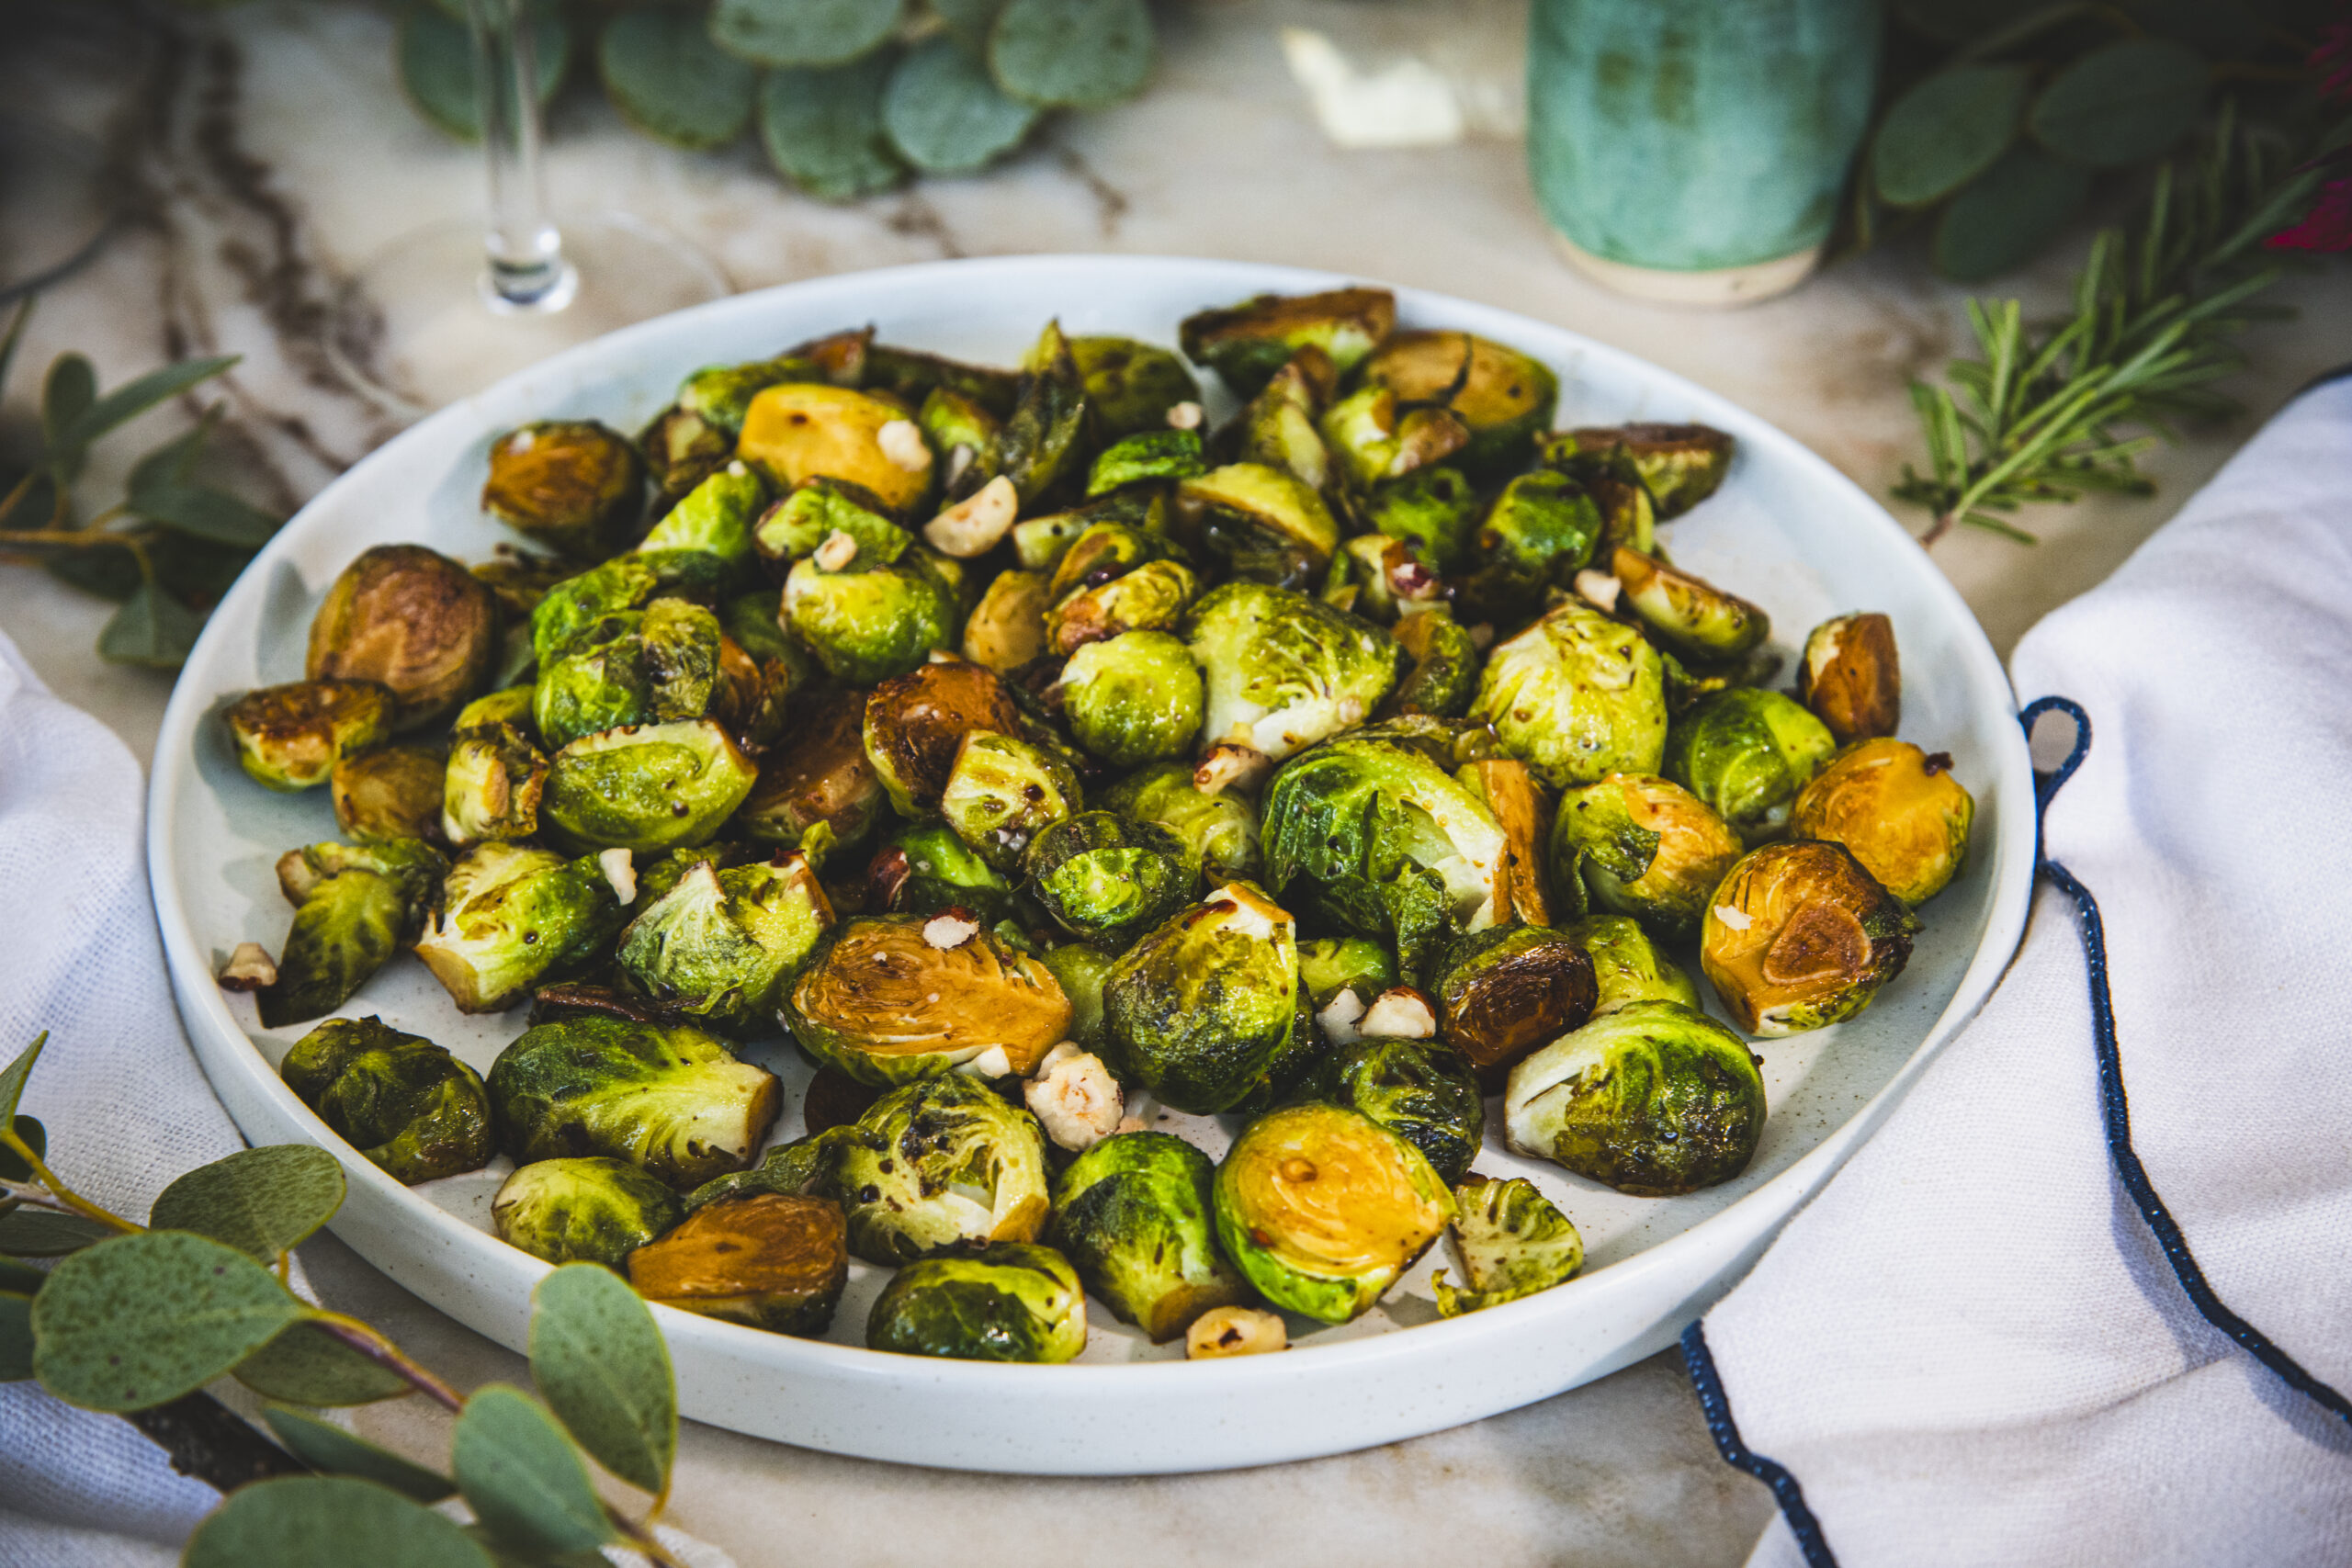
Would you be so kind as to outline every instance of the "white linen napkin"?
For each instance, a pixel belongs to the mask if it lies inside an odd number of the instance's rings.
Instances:
[[[2287,1568],[2352,1562],[2352,1428],[2277,1379],[2198,1314],[2109,1166],[2102,1122],[2082,937],[2072,904],[2044,883],[2020,954],[1978,1019],[1931,1066],[1894,1115],[1704,1323],[1745,1444],[1792,1472],[1842,1567],[2036,1564]],[[2352,378],[2314,389],[2288,408],[2107,583],[2049,616],[2019,644],[2011,669],[2020,703],[2060,694],[2087,709],[2095,736],[2086,761],[2049,807],[2044,845],[2100,902],[2133,1144],[2219,1298],[2326,1384],[2352,1391]],[[1750,1564],[1781,1568],[1803,1560],[1784,1518],[1761,1540]]]

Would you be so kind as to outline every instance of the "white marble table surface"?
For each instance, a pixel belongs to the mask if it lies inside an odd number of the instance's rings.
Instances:
[[[1161,7],[1165,55],[1149,96],[1121,109],[1048,124],[1029,151],[984,178],[933,182],[846,208],[822,207],[782,189],[749,141],[721,154],[681,155],[628,134],[594,93],[568,93],[556,110],[550,175],[559,202],[630,209],[704,246],[740,288],[944,255],[1068,251],[1193,254],[1312,265],[1453,292],[1559,322],[1654,359],[1762,412],[1882,496],[1918,448],[1905,383],[1935,369],[1962,341],[1960,296],[1902,253],[1848,262],[1788,298],[1734,314],[1680,314],[1603,294],[1556,261],[1526,186],[1519,143],[1494,136],[1422,151],[1340,152],[1321,139],[1274,41],[1284,24],[1323,28],[1368,66],[1414,50],[1505,107],[1520,67],[1523,0],[1382,4],[1353,0],[1206,0]],[[134,221],[96,261],[41,301],[4,414],[26,420],[37,367],[69,346],[90,353],[108,383],[185,352],[238,352],[224,434],[249,455],[252,493],[288,511],[392,431],[333,380],[311,336],[332,277],[404,230],[479,204],[480,164],[409,113],[391,77],[390,15],[355,4],[266,4],[176,19],[136,80],[93,21],[27,31],[0,54],[0,101],[34,107],[114,138],[140,198]],[[690,1424],[671,1517],[744,1564],[904,1562],[951,1548],[971,1568],[1057,1557],[1146,1563],[1386,1562],[1458,1554],[1487,1564],[1718,1564],[1740,1562],[1770,1509],[1763,1490],[1717,1461],[1677,1360],[1666,1356],[1517,1413],[1415,1441],[1303,1465],[1190,1478],[1035,1482],[912,1470],[782,1448]],[[2045,510],[2038,549],[1962,534],[1936,551],[2003,653],[2041,614],[2103,577],[2299,385],[2352,356],[2352,303],[2341,274],[2294,279],[2278,292],[2301,316],[2248,334],[2251,366],[2233,388],[2251,412],[2154,457],[2161,497]],[[111,725],[143,760],[150,755],[169,678],[102,664],[89,652],[107,609],[22,570],[0,569],[0,621],[51,686]],[[372,1320],[461,1385],[523,1375],[520,1359],[426,1308],[329,1238],[303,1249],[327,1301]],[[439,1415],[410,1401],[359,1412],[360,1430],[420,1455],[444,1449]],[[2060,298],[2064,256],[2012,284],[2037,309]],[[151,414],[141,431],[159,440],[185,409]]]

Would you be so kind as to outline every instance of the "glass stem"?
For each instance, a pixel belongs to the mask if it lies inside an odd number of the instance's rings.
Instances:
[[[525,0],[469,0],[482,134],[487,153],[491,218],[486,238],[487,264],[485,288],[493,306],[510,310],[559,310],[571,293],[572,276],[563,256],[560,234],[547,213],[541,154],[542,141],[534,40],[524,12]]]

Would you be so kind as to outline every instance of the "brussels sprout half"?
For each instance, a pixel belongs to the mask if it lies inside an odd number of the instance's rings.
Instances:
[[[448,863],[439,852],[420,840],[388,840],[349,846],[327,842],[287,854],[278,863],[279,884],[297,909],[278,961],[277,981],[255,993],[259,1017],[266,1029],[319,1018],[342,1005],[414,933]]]
[[[1206,471],[1200,434],[1195,430],[1159,428],[1125,436],[1106,448],[1093,460],[1085,490],[1090,500],[1130,484],[1183,480]]]
[[[381,746],[390,737],[396,704],[390,689],[370,680],[314,680],[254,690],[230,706],[224,716],[244,773],[268,788],[287,793],[305,790],[326,783],[339,763]]]
[[[533,694],[532,722],[544,745],[558,750],[584,736],[626,726],[673,722],[702,717],[709,710],[719,676],[722,633],[715,615],[680,598],[653,599],[644,610],[616,613],[585,628],[560,657],[541,665]]]
[[[1400,655],[1394,639],[1382,630],[1303,594],[1253,581],[1227,582],[1202,598],[1187,617],[1183,634],[1204,672],[1206,707],[1203,734],[1204,744],[1238,739],[1276,762],[1369,717],[1396,683]]]
[[[1791,831],[1796,837],[1842,843],[1873,877],[1914,909],[1947,886],[1964,863],[1973,815],[1973,799],[1953,776],[1949,754],[1928,754],[1908,742],[1881,739],[1861,740],[1839,752],[1800,793],[1792,810]]]
[[[1482,506],[1473,484],[1458,468],[1433,465],[1374,488],[1363,507],[1375,531],[1408,545],[1415,558],[1435,573],[1450,577],[1461,570],[1470,556]]]
[[[1080,647],[1066,662],[1059,680],[1064,716],[1078,745],[1104,762],[1122,769],[1184,757],[1193,751],[1205,715],[1204,692],[1200,671],[1183,640],[1161,630],[1132,631]]]
[[[848,1274],[844,1221],[839,1205],[825,1198],[760,1193],[700,1207],[657,1241],[639,1247],[626,1259],[630,1284],[649,1301],[779,1334],[817,1337],[829,1328]]]
[[[1457,719],[1465,714],[1477,688],[1480,662],[1474,637],[1442,608],[1401,616],[1392,633],[1412,664],[1382,709],[1383,716],[1415,714]]]
[[[1572,934],[1544,928],[1513,925],[1462,936],[1450,943],[1433,967],[1430,987],[1439,1009],[1439,1038],[1467,1061],[1487,1089],[1498,1088],[1509,1067],[1545,1043],[1582,1025],[1592,1015],[1599,995],[1591,957]]]
[[[396,746],[340,760],[330,775],[330,795],[339,832],[347,837],[430,839],[439,835],[447,759],[439,750],[422,746]]]
[[[831,855],[861,848],[887,808],[887,795],[863,746],[864,694],[833,689],[815,694],[809,704],[794,705],[791,737],[762,756],[757,781],[734,819],[739,830],[757,842],[801,851],[814,868],[822,869]]]
[[[1084,1349],[1087,1333],[1084,1292],[1068,1261],[1047,1247],[1001,1242],[967,1257],[925,1260],[899,1270],[876,1299],[867,1320],[867,1348],[897,1353],[977,1360],[1056,1364],[1071,1360]]]
[[[520,1164],[567,1155],[600,1154],[628,1160],[674,1189],[688,1189],[748,1165],[778,1112],[780,1095],[775,1078],[762,1068],[737,1061],[720,1040],[694,1027],[582,1015],[532,1027],[500,1053],[487,1078],[505,1151]]]
[[[1363,385],[1392,391],[1401,402],[1441,405],[1463,423],[1469,437],[1458,461],[1475,474],[1485,474],[1521,464],[1532,451],[1535,437],[1549,424],[1557,399],[1557,379],[1547,367],[1513,348],[1464,332],[1409,331],[1396,333],[1362,365]]]
[[[812,478],[829,478],[862,487],[897,516],[912,515],[932,492],[934,464],[927,443],[904,412],[894,403],[847,388],[808,383],[783,383],[762,389],[751,400],[737,444],[736,454],[780,491],[788,491]],[[884,440],[883,431],[897,423],[915,438],[911,446]]]
[[[863,747],[869,764],[900,815],[916,819],[934,813],[966,734],[977,730],[1010,735],[1023,733],[1022,715],[1007,684],[991,671],[971,662],[950,660],[929,663],[879,683],[865,702],[861,716]]]
[[[1188,868],[1212,884],[1258,878],[1263,872],[1258,818],[1250,805],[1234,789],[1207,794],[1196,787],[1193,767],[1178,761],[1139,769],[1108,791],[1099,804],[1138,821],[1168,829],[1182,844]]]
[[[1761,608],[1650,556],[1620,547],[1611,555],[1609,570],[1620,584],[1618,607],[1636,617],[1661,644],[1685,658],[1710,663],[1738,660],[1760,646],[1770,635],[1770,618]]]
[[[1465,621],[1486,620],[1510,626],[1537,613],[1547,589],[1566,589],[1592,557],[1604,523],[1593,498],[1577,481],[1555,470],[1539,469],[1512,479],[1498,493],[1476,535],[1477,560],[1459,585],[1457,606]]]
[[[983,1243],[1035,1241],[1047,1220],[1050,1198],[1045,1137],[1035,1117],[969,1077],[950,1075],[903,1086],[877,1100],[857,1122],[858,1136],[837,1144],[830,1182],[845,1207],[848,1250],[865,1261],[893,1266]]]
[[[1190,899],[1199,881],[1173,833],[1108,811],[1088,811],[1068,818],[1035,835],[1023,863],[1031,894],[1063,928],[1080,939],[1120,950],[1170,917]]]
[[[823,382],[829,378],[820,365],[806,356],[787,355],[772,359],[704,367],[687,376],[677,390],[676,407],[730,437],[740,434],[754,397],[768,387],[793,381]]]
[[[1296,353],[1310,346],[1319,351],[1336,374],[1345,375],[1391,334],[1395,321],[1395,297],[1386,289],[1353,288],[1301,296],[1259,295],[1231,307],[1198,311],[1180,323],[1180,342],[1187,357],[1214,370],[1238,397],[1252,397]]]
[[[1076,773],[1066,761],[1046,749],[1009,735],[977,729],[965,734],[940,795],[938,811],[967,846],[996,869],[1009,873],[1018,868],[1036,834],[1081,807],[1083,802]]]
[[[612,615],[640,608],[662,590],[665,580],[655,558],[626,554],[568,578],[552,586],[532,612],[530,630],[534,660],[542,668],[553,663],[592,627]]]
[[[469,849],[453,867],[442,889],[440,913],[415,944],[415,952],[465,1013],[491,1012],[511,1005],[544,978],[561,978],[600,958],[624,919],[614,886],[596,855],[569,861],[549,851],[492,840]]]
[[[1295,590],[1320,581],[1340,542],[1340,527],[1317,492],[1290,472],[1259,464],[1237,462],[1180,482],[1174,501],[1179,513],[1198,529],[1207,552],[1228,566],[1234,577]]]
[[[1019,398],[1006,422],[1000,446],[1002,476],[1012,482],[1024,512],[1057,494],[1083,473],[1088,455],[1087,431],[1092,412],[1085,379],[1057,322],[1049,322],[1028,355]]]
[[[916,546],[890,566],[828,571],[813,557],[795,562],[784,586],[781,610],[786,625],[834,679],[854,685],[869,685],[919,668],[933,650],[954,649],[960,636],[962,615],[955,582],[943,558]]]
[[[1199,403],[1201,389],[1181,358],[1169,350],[1120,336],[1080,336],[1069,339],[1069,351],[1084,382],[1088,403],[1102,438],[1114,441],[1144,432],[1168,433],[1168,414],[1178,403]]]
[[[1299,942],[1301,982],[1312,1009],[1320,1016],[1345,990],[1355,997],[1354,1010],[1347,1013],[1345,1021],[1351,1024],[1374,998],[1397,984],[1396,966],[1386,945],[1367,938],[1320,937]],[[1342,1038],[1335,1036],[1334,1043],[1350,1043],[1358,1036],[1349,1028]]]
[[[1189,567],[1174,559],[1152,559],[1094,584],[1075,588],[1051,604],[1043,615],[1046,650],[1067,656],[1093,642],[1136,631],[1161,631],[1178,626],[1198,592],[1198,579]],[[1075,546],[1065,562],[1078,553]]]
[[[1752,845],[1782,834],[1797,794],[1837,750],[1830,731],[1800,704],[1777,692],[1742,687],[1716,693],[1675,720],[1659,768],[1621,770],[1628,772],[1661,772],[1698,797]]]
[[[1898,653],[1890,618],[1881,613],[1839,615],[1817,626],[1807,636],[1797,672],[1797,695],[1840,743],[1894,736],[1899,725],[1901,682]]]
[[[878,848],[868,867],[865,908],[866,913],[909,913],[927,916],[950,911],[969,915],[992,928],[1012,914],[1014,885],[971,849],[946,823],[935,820],[901,827]]]
[[[403,1184],[413,1185],[481,1168],[493,1153],[492,1107],[480,1076],[447,1050],[419,1036],[400,1032],[374,1017],[327,1020],[289,1048],[279,1066],[280,1076],[298,1098],[366,1158]]]
[[[767,509],[757,520],[752,535],[760,557],[771,563],[792,562],[819,553],[837,533],[846,537],[854,547],[850,556],[820,563],[829,570],[868,570],[896,563],[915,542],[912,535],[876,509],[881,503],[869,494],[838,480],[820,477],[805,481]]]
[[[1107,1304],[1120,1320],[1142,1327],[1154,1343],[1165,1343],[1184,1334],[1193,1320],[1214,1307],[1247,1303],[1252,1295],[1248,1282],[1219,1255],[1214,1235],[1211,1189],[1215,1168],[1207,1156],[1189,1143],[1166,1134],[1147,1131],[1114,1134],[1096,1143],[1074,1160],[1057,1184],[1049,1240],[1067,1257],[1090,1292]]]
[[[585,849],[618,848],[645,853],[707,842],[747,797],[757,776],[757,768],[722,728],[708,718],[678,722],[625,727],[582,737],[564,747],[551,761],[540,817],[568,844]]]
[[[492,1197],[491,1214],[493,1227],[502,1240],[549,1263],[593,1262],[624,1273],[631,1255],[679,1224],[683,1211],[677,1193],[626,1160],[606,1156],[552,1157],[520,1166]]]
[[[727,464],[700,481],[658,521],[636,548],[644,553],[680,550],[702,551],[730,570],[742,565],[753,555],[753,525],[767,500],[767,488],[758,476],[740,461]]]
[[[832,911],[805,856],[786,852],[770,860],[718,871],[707,860],[691,868],[672,888],[633,919],[620,939],[616,960],[632,983],[649,997],[732,1034],[754,1033],[771,1026],[784,988],[832,923]]]
[[[1046,649],[1046,614],[1049,606],[1046,579],[1041,573],[1009,568],[992,579],[966,622],[961,648],[966,660],[1006,675],[1042,658]]]
[[[1576,1276],[1584,1263],[1584,1245],[1573,1223],[1528,1179],[1486,1180],[1475,1178],[1455,1189],[1457,1210],[1452,1230],[1464,1278],[1464,1287],[1452,1284],[1442,1269],[1432,1276],[1431,1285],[1441,1314],[1449,1318],[1538,1293]]]
[[[311,624],[304,670],[308,681],[371,681],[390,690],[394,700],[393,729],[410,730],[451,714],[487,683],[498,653],[497,603],[490,589],[458,563],[420,545],[375,546],[354,559],[332,584]]]
[[[1675,518],[1713,494],[1720,486],[1733,458],[1734,440],[1728,434],[1700,424],[1634,423],[1613,428],[1578,428],[1566,433],[1585,451],[1619,451],[1630,461],[1654,499],[1660,522]]]
[[[1317,1099],[1358,1111],[1413,1145],[1446,1182],[1460,1181],[1479,1149],[1485,1124],[1482,1095],[1469,1062],[1453,1049],[1436,1042],[1366,1035],[1322,1058],[1312,1082]]]
[[[1668,740],[1663,670],[1658,654],[1638,632],[1577,604],[1566,603],[1491,652],[1470,710],[1472,717],[1491,726],[1502,748],[1558,790],[1592,783],[1611,772],[1657,773]]]
[[[450,846],[461,849],[485,840],[525,839],[538,830],[539,810],[551,764],[514,723],[499,722],[461,728],[453,735],[442,781],[440,830]]]
[[[1695,938],[1709,896],[1742,852],[1741,839],[1703,801],[1668,779],[1648,774],[1617,773],[1561,797],[1549,848],[1555,886],[1580,882],[1594,907],[1640,919],[1661,941],[1680,943]]]
[[[916,416],[919,426],[934,451],[942,456],[944,495],[952,502],[968,498],[1000,474],[1002,461],[1003,423],[1000,414],[981,402],[950,388],[937,386],[924,396]],[[1012,403],[1008,399],[1004,411],[1010,413]]]
[[[1595,1018],[1634,1001],[1675,1001],[1696,1011],[1701,1007],[1697,988],[1685,972],[1658,951],[1648,932],[1630,916],[1592,915],[1577,920],[1564,931],[1583,948],[1591,964],[1598,995],[1591,1012]]]
[[[1736,863],[1713,894],[1702,931],[1701,962],[1734,1021],[1751,1034],[1772,1038],[1824,1026],[1860,1013],[1905,966],[1919,922],[1839,843],[1802,840],[1764,846]]]
[[[488,473],[480,499],[483,510],[502,523],[571,558],[593,562],[627,546],[643,510],[647,468],[638,450],[620,434],[593,421],[556,421],[526,424],[496,439],[490,449]]]
[[[1298,1009],[1298,969],[1295,923],[1291,915],[1248,884],[1233,884],[1213,892],[1204,902],[1180,911],[1140,940],[1114,964],[1103,987],[1105,1059],[1123,1081],[1147,1088],[1172,1109],[1201,1115],[1230,1109],[1249,1094],[1292,1036]]]
[[[1049,969],[971,921],[943,914],[865,916],[844,919],[784,994],[783,1018],[796,1039],[811,1055],[863,1082],[888,1089],[957,1069],[990,1076],[1026,1075],[1069,1029],[1072,1007]]]

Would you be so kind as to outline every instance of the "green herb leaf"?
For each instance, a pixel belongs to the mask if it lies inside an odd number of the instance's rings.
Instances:
[[[709,17],[710,36],[722,49],[755,64],[778,67],[823,67],[847,64],[877,48],[896,32],[903,13],[905,0],[717,0]]]
[[[25,1086],[49,1037],[49,1032],[44,1031],[4,1068],[0,1068],[0,1117],[14,1117]]]
[[[105,434],[156,405],[220,374],[235,365],[241,355],[221,355],[187,359],[149,373],[90,402],[75,418],[67,434],[83,451]]]
[[[17,1115],[13,1119],[12,1129],[16,1136],[29,1147],[35,1156],[46,1158],[46,1129],[39,1120],[28,1115]],[[32,1179],[32,1167],[12,1148],[0,1144],[0,1179],[26,1181]]]
[[[456,1485],[446,1477],[367,1440],[332,1422],[279,1405],[265,1407],[261,1417],[286,1450],[310,1468],[323,1474],[353,1476],[378,1483],[422,1504],[434,1504],[456,1494]]]
[[[1042,111],[1004,95],[979,62],[951,36],[941,34],[906,53],[892,73],[883,100],[883,123],[897,151],[919,169],[938,175],[972,173],[1022,143]]]
[[[2028,144],[2013,148],[1993,169],[1959,194],[1940,214],[1934,231],[1932,254],[1938,271],[1957,281],[1978,282],[2025,263],[2057,237],[2087,200],[2092,175],[2078,165],[2064,163]]]
[[[373,1482],[345,1477],[289,1477],[242,1486],[199,1525],[186,1548],[182,1568],[315,1568],[329,1562],[336,1568],[493,1568],[492,1558],[458,1525],[436,1512]]]
[[[21,1207],[0,1214],[0,1255],[21,1258],[55,1258],[72,1254],[117,1234],[111,1228],[76,1214],[30,1207]]]
[[[770,72],[761,83],[759,108],[762,137],[772,165],[801,189],[823,200],[845,201],[890,188],[903,178],[904,169],[888,147],[881,121],[881,96],[894,61],[887,51],[848,66],[827,70],[779,70]]]
[[[314,1233],[338,1211],[346,1193],[343,1168],[333,1155],[314,1146],[284,1144],[245,1149],[182,1175],[169,1185],[153,1203],[149,1223],[153,1229],[192,1232],[235,1247],[268,1266]]]
[[[132,490],[126,500],[126,509],[135,517],[177,529],[208,541],[231,547],[252,550],[266,543],[278,528],[280,522],[226,491],[198,486],[159,484]]]
[[[31,1294],[9,1291],[0,1292],[0,1382],[21,1382],[32,1377],[35,1344],[31,1324]]]
[[[5,338],[0,340],[0,389],[4,391],[10,368],[33,310],[37,296],[27,294],[18,303]]]
[[[312,1322],[301,1321],[290,1325],[236,1366],[234,1376],[248,1387],[268,1398],[313,1406],[338,1407],[373,1403],[412,1393],[408,1381],[373,1361]]]
[[[74,443],[74,432],[96,398],[96,372],[90,361],[79,353],[66,353],[52,361],[44,383],[41,410],[42,437],[52,479],[61,490],[69,486],[79,472],[86,454],[85,446]]]
[[[1941,199],[1992,166],[2014,140],[2030,81],[2029,71],[2020,65],[1965,65],[1936,73],[1913,86],[1887,110],[1871,144],[1871,175],[1880,198],[1894,206],[1921,206]]]
[[[1102,108],[1139,93],[1152,66],[1155,41],[1151,18],[1143,0],[1009,0],[989,31],[989,65],[998,84],[1013,97],[1046,107]]]
[[[101,634],[97,651],[107,660],[162,669],[177,669],[185,660],[202,627],[204,618],[151,580],[143,581],[122,604]]]
[[[192,1234],[151,1232],[118,1236],[76,1253],[58,1265],[34,1304],[38,1374],[46,1390],[71,1404],[107,1412],[143,1409],[180,1397],[227,1372],[306,1310],[270,1271],[233,1248]]]
[[[930,0],[930,9],[938,16],[949,34],[977,57],[985,57],[989,32],[1004,0]]]
[[[2091,51],[2057,74],[2037,96],[2026,118],[2029,130],[2045,147],[2063,157],[2095,167],[2115,167],[2143,162],[2164,153],[2192,129],[2202,111],[2208,88],[2208,66],[2195,51],[2165,38],[2138,38],[2120,40]]]
[[[457,1422],[451,1449],[457,1485],[478,1518],[498,1540],[522,1551],[547,1554],[589,1551],[619,1538],[597,1498],[586,1466],[561,1427],[537,1403],[510,1385],[493,1383],[470,1396]]]
[[[131,468],[128,487],[132,493],[150,488],[185,481],[218,421],[221,406],[217,404],[206,411],[198,422],[181,434],[142,456]]]
[[[574,1439],[610,1473],[658,1496],[667,1493],[676,1449],[678,1427],[674,1376],[665,1342],[643,1299],[616,1274],[598,1264],[578,1263],[560,1267],[536,1287],[528,1342],[532,1373],[540,1392]]]
[[[447,133],[464,141],[479,141],[481,131],[472,40],[467,25],[421,0],[402,14],[396,48],[401,85],[421,115]],[[541,105],[551,99],[563,80],[571,51],[571,30],[560,11],[534,6],[528,9]]]
[[[136,557],[120,546],[94,546],[59,551],[45,558],[44,568],[56,579],[82,592],[119,604],[136,592],[144,579]],[[42,507],[40,513],[45,518],[48,508]]]
[[[606,24],[598,45],[599,73],[608,96],[623,117],[643,132],[670,144],[692,150],[715,149],[736,141],[750,121],[757,86],[757,68],[718,47],[696,13],[659,7],[624,11]]]
[[[45,1272],[12,1258],[0,1258],[0,1291],[30,1296],[37,1293],[48,1278]]]

